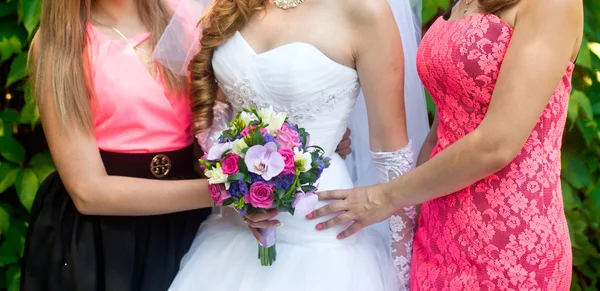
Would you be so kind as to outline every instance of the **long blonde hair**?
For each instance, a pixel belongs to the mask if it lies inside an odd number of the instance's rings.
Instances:
[[[90,76],[87,49],[88,38],[86,26],[91,17],[91,11],[94,0],[45,0],[43,4],[40,26],[34,38],[31,48],[31,64],[33,87],[37,101],[41,108],[44,101],[43,96],[51,94],[55,105],[55,109],[63,126],[75,124],[89,131],[93,128],[91,113],[90,102],[94,95],[93,85]],[[152,35],[149,41],[154,48],[169,22],[173,13],[164,0],[137,0],[137,7],[143,23],[150,31]],[[164,80],[167,90],[180,92],[184,80],[159,65],[158,69]]]
[[[259,11],[265,9],[265,5],[268,0],[215,0],[209,11],[200,21],[202,28],[202,37],[200,43],[200,51],[193,59],[190,64],[191,78],[192,76],[190,99],[194,122],[194,131],[198,132],[211,126],[213,119],[213,107],[216,100],[217,90],[217,86],[212,65],[212,61],[214,50],[232,36],[245,25],[254,14]]]

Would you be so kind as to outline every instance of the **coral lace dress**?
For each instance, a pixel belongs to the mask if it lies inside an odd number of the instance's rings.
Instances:
[[[411,290],[568,290],[570,285],[572,256],[568,229],[564,213],[560,181],[561,141],[566,118],[568,101],[571,89],[571,77],[574,65],[571,63],[521,151],[508,166],[460,191],[423,204],[415,239],[411,273]],[[512,27],[493,14],[476,14],[456,21],[448,21],[441,16],[432,26],[422,40],[417,59],[419,75],[438,107],[439,124],[437,144],[433,151],[434,156],[464,136],[477,128],[486,114],[502,62],[513,33]]]

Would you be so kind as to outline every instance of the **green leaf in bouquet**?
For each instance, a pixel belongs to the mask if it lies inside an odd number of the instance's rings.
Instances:
[[[245,206],[246,206],[244,197],[242,195],[238,201],[233,203],[233,206],[236,208],[234,209],[241,210],[245,208]]]
[[[246,164],[244,160],[241,156],[238,156],[238,168],[240,173],[247,173],[248,171],[248,169]],[[248,147],[241,152],[247,151]]]
[[[306,172],[302,172],[298,177],[300,182],[303,184],[312,182],[316,180],[316,173],[312,172],[313,171],[310,171]]]
[[[224,200],[222,204],[223,206],[227,206],[231,205],[236,201],[232,198],[227,198],[229,199]]]
[[[291,214],[292,215],[294,215],[294,208],[289,205],[283,204],[279,206],[278,209],[281,212],[287,212]]]
[[[249,125],[252,126],[257,126],[261,124],[262,123],[258,120],[254,120],[250,121]]]
[[[255,145],[260,145],[264,144],[264,137],[260,131],[259,129],[252,134],[252,143]]]
[[[245,155],[249,149],[251,147],[247,147],[245,148],[241,151],[242,154]]]
[[[233,140],[235,137],[235,135],[233,135],[232,130],[227,130],[222,132],[221,137],[229,140]]]
[[[306,186],[302,186],[301,188],[303,192],[307,193],[316,189],[318,189],[315,186],[311,185],[304,185]]]
[[[278,188],[276,190],[277,196],[279,199],[283,199],[284,195],[285,197],[286,191],[284,189]]]
[[[244,179],[245,175],[246,174],[241,173],[237,173],[237,174],[232,175],[228,177],[228,181],[233,182],[237,182],[239,180]]]

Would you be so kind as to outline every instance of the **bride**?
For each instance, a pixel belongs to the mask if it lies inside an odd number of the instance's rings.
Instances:
[[[414,48],[407,60],[415,59],[416,40],[414,15],[407,0],[373,0],[216,0],[200,21],[201,29],[200,50],[191,61],[192,91],[192,107],[199,140],[205,150],[211,146],[212,138],[232,116],[232,112],[251,105],[262,107],[273,106],[275,111],[285,112],[291,121],[303,127],[311,134],[309,143],[321,146],[331,158],[331,165],[319,179],[319,190],[350,188],[354,186],[351,174],[335,150],[348,125],[368,124],[368,129],[358,130],[352,137],[359,144],[370,143],[367,153],[359,152],[350,162],[353,175],[366,176],[376,170],[381,181],[388,181],[408,171],[414,164],[413,150],[407,134],[406,112],[418,116],[408,126],[410,136],[419,146],[428,130],[422,93],[405,97],[405,68],[403,46],[398,27],[408,27],[411,35],[404,35]],[[392,220],[393,261],[386,240],[374,229],[366,229],[349,239],[339,240],[333,235],[344,228],[317,232],[318,222],[310,221],[302,214],[278,214],[277,247],[278,257],[273,266],[262,268],[257,257],[257,244],[242,217],[232,209],[226,208],[202,225],[189,252],[183,259],[180,271],[169,290],[261,291],[280,290],[395,290],[404,290],[408,284],[408,263],[411,249],[415,207],[400,212]],[[178,10],[174,19],[187,20],[190,7]],[[364,156],[372,156],[372,162],[365,163]],[[160,41],[154,53],[161,53]],[[418,84],[412,92],[423,91]],[[408,71],[413,72],[413,60]]]

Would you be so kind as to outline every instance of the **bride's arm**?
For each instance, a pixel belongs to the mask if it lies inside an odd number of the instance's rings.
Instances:
[[[356,61],[356,65],[366,103],[373,163],[379,174],[380,182],[388,182],[406,173],[413,167],[414,155],[407,136],[404,100],[404,58],[401,38],[392,12],[386,1],[362,1],[351,10],[352,28],[354,35],[354,53]],[[408,280],[412,251],[412,243],[414,235],[416,213],[414,205],[399,210],[389,219],[391,240],[392,258],[396,267],[398,283],[400,290],[409,289]]]

